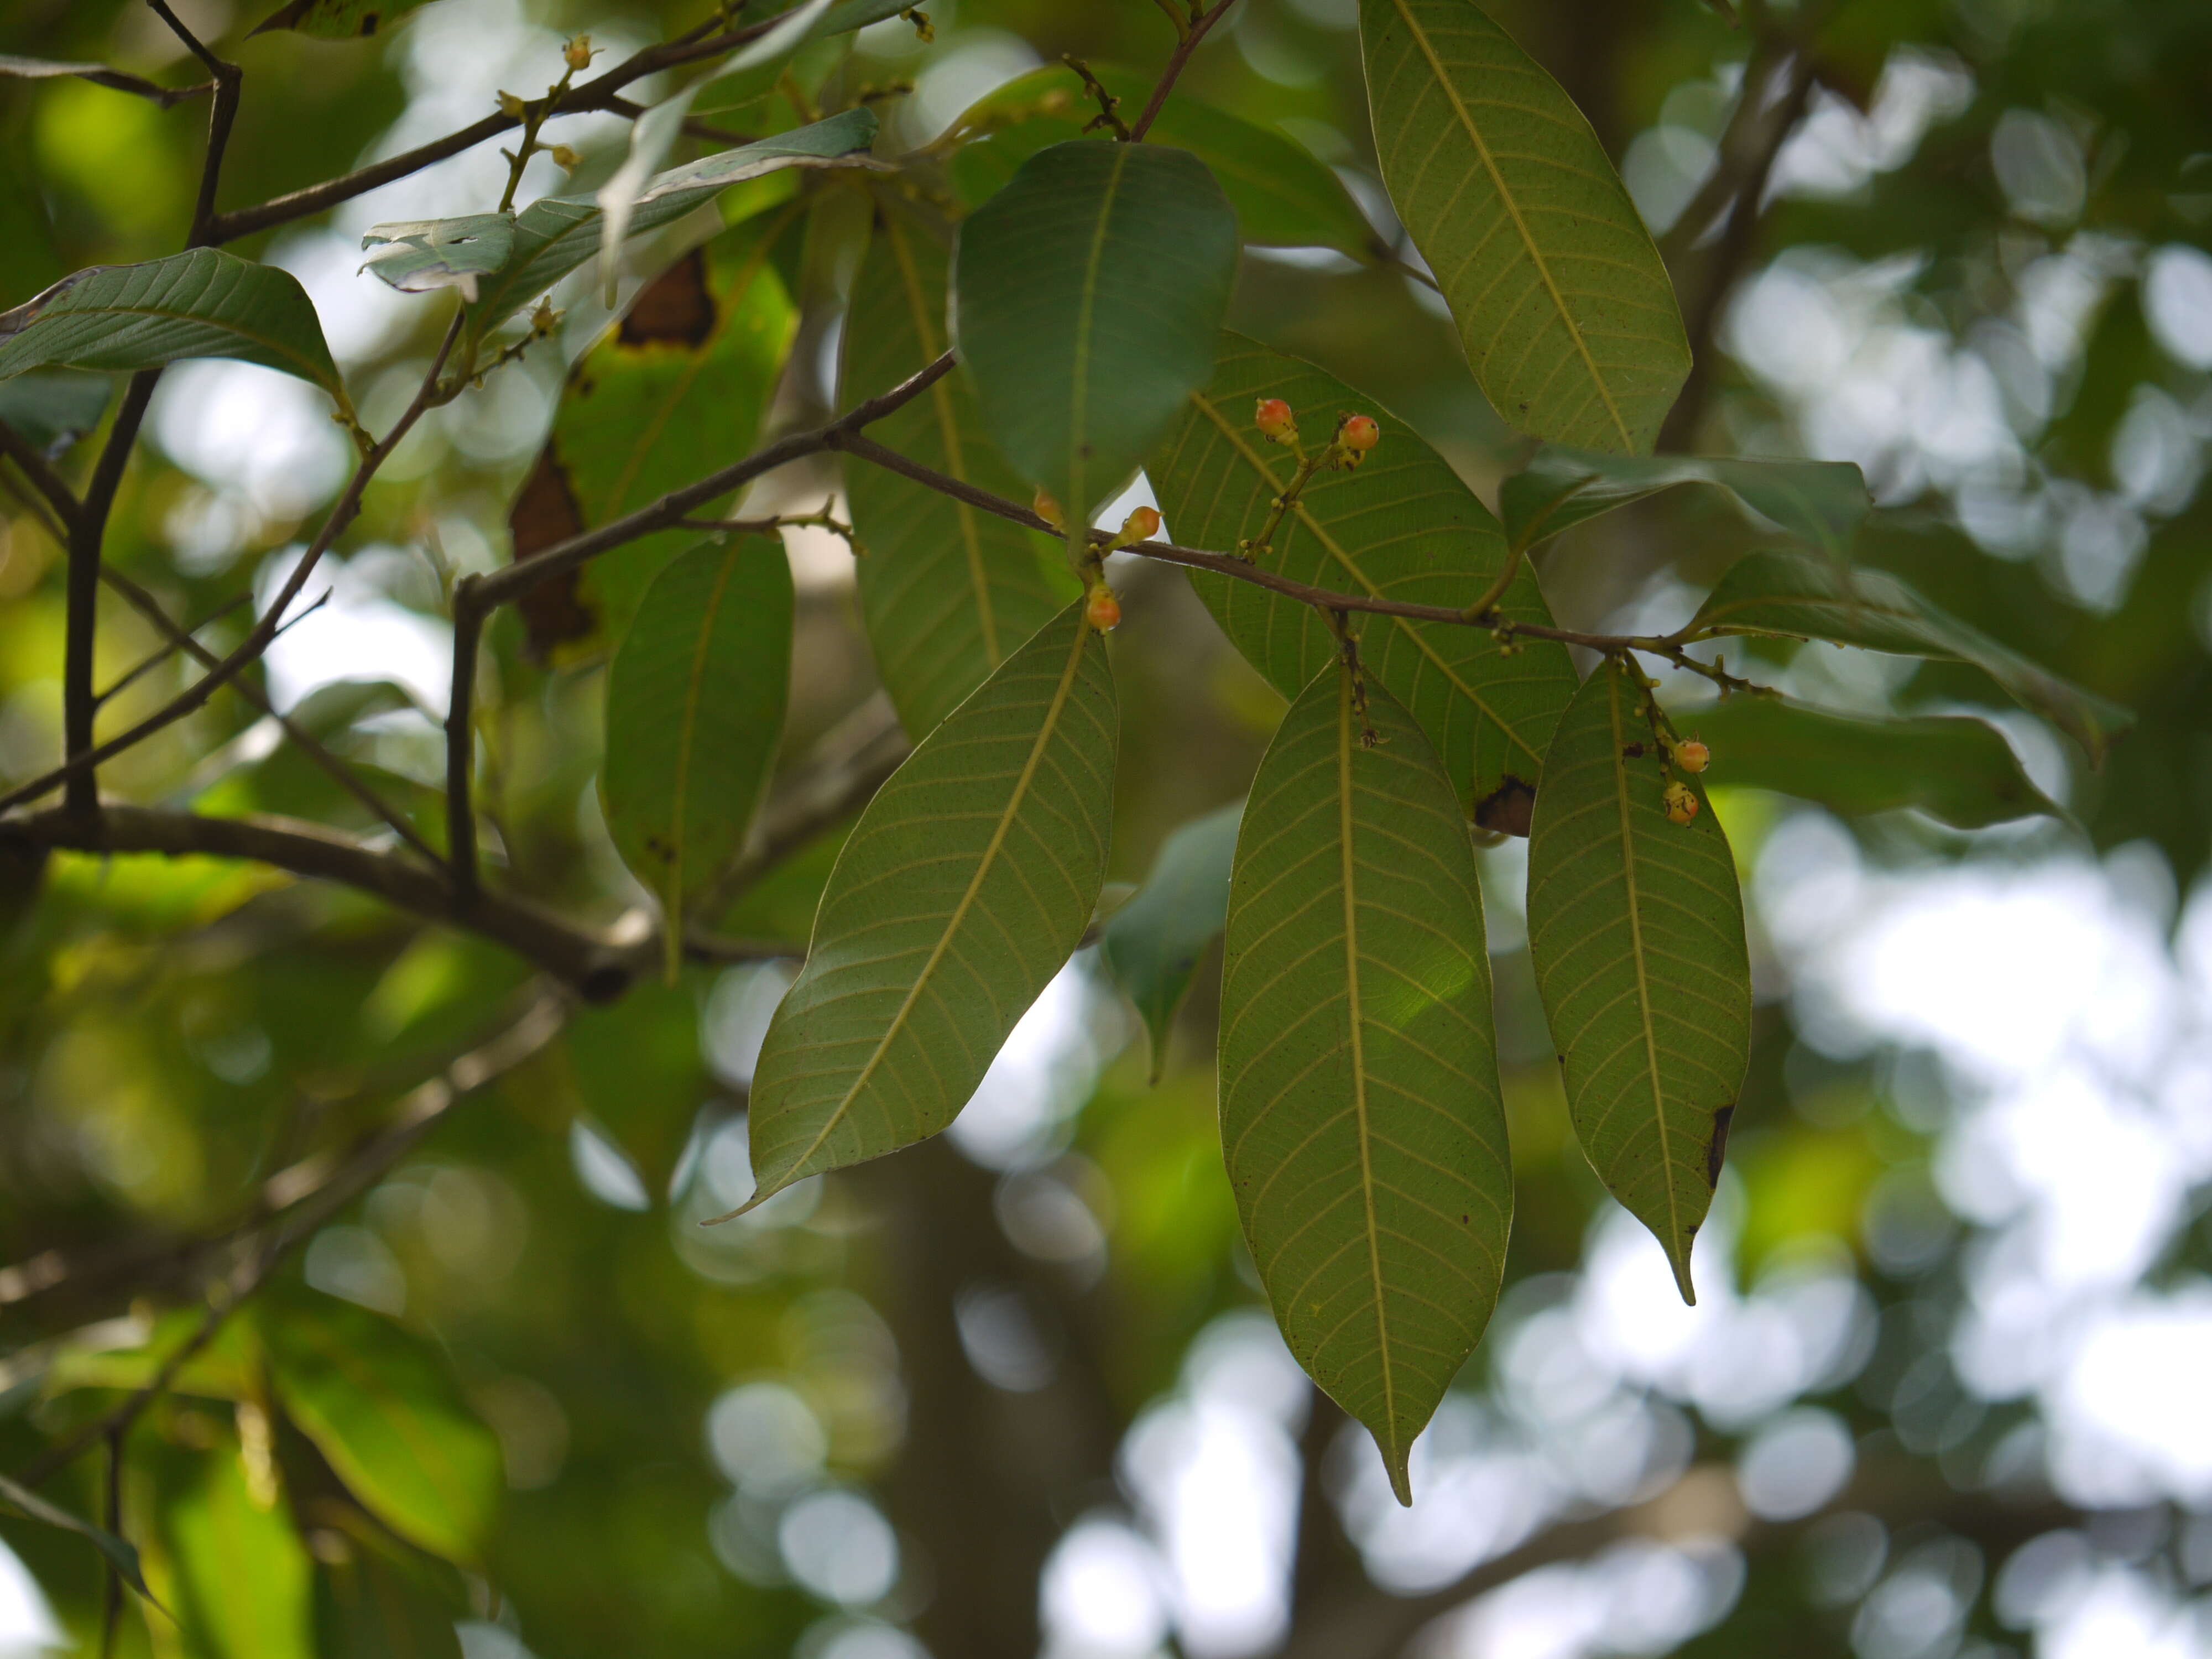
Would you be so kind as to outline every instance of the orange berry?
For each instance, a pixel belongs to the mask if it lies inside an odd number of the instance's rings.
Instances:
[[[1372,450],[1379,443],[1380,433],[1378,425],[1372,418],[1363,415],[1356,415],[1345,419],[1339,434],[1340,442],[1348,449],[1361,453]]]
[[[1139,506],[1133,510],[1126,518],[1117,539],[1125,544],[1148,539],[1158,532],[1162,521],[1160,514],[1153,507]]]
[[[1711,756],[1708,747],[1701,742],[1693,739],[1676,745],[1674,750],[1674,760],[1682,769],[1693,775],[1704,773],[1710,764]]]
[[[1695,793],[1686,785],[1678,781],[1667,785],[1663,795],[1666,815],[1670,821],[1679,825],[1687,825],[1695,818],[1700,809],[1700,804]]]
[[[1057,499],[1042,487],[1036,493],[1032,508],[1038,516],[1057,529],[1065,529],[1065,514]]]
[[[1117,626],[1121,619],[1121,610],[1117,599],[1109,586],[1102,581],[1091,587],[1086,599],[1085,611],[1085,620],[1092,629],[1101,632],[1110,631]]]
[[[1293,411],[1285,401],[1279,398],[1259,399],[1255,410],[1255,422],[1261,434],[1271,441],[1279,443],[1295,441],[1297,429]]]

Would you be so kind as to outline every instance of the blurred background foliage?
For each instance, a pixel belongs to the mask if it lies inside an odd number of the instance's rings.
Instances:
[[[1656,1249],[1603,1200],[1568,1128],[1520,940],[1521,843],[1486,854],[1519,1189],[1508,1290],[1413,1467],[1420,1502],[1399,1512],[1367,1449],[1292,1368],[1261,1310],[1220,1170],[1205,972],[1148,1087],[1146,1039],[1085,954],[1036,1006],[956,1131],[701,1229],[748,1190],[744,1091],[781,966],[688,969],[556,1030],[522,963],[368,898],[211,860],[58,856],[37,872],[3,862],[0,940],[0,1468],[27,1464],[154,1376],[212,1279],[270,1238],[285,1181],[319,1178],[405,1121],[410,1101],[436,1120],[359,1200],[318,1216],[298,1249],[124,1440],[112,1493],[95,1449],[48,1485],[86,1515],[117,1505],[169,1616],[132,1609],[118,1651],[285,1659],[293,1654],[802,1655],[806,1658],[1856,1653],[1861,1659],[2212,1653],[2212,537],[2199,484],[2212,434],[2212,9],[2191,0],[1740,0],[1750,28],[1683,0],[1493,9],[1577,97],[1662,238],[1701,360],[1671,438],[1683,447],[1859,462],[1883,507],[1863,547],[1945,606],[2079,683],[2132,708],[2140,724],[2100,772],[1962,669],[1825,648],[1758,663],[1762,678],[1855,712],[1981,710],[2087,838],[2048,821],[1960,835],[1910,813],[1844,823],[1784,799],[1725,790],[1717,807],[1748,876],[1759,1036],[1692,1313],[1675,1306]],[[264,666],[272,698],[427,818],[441,768],[445,593],[507,557],[509,512],[567,371],[535,353],[425,422],[374,486],[316,617],[287,634]],[[246,37],[231,0],[178,1],[189,22],[245,67],[246,95],[223,186],[226,206],[312,183],[477,118],[501,88],[534,96],[586,30],[617,53],[702,21],[704,0],[441,0],[361,42]],[[108,556],[174,614],[237,638],[343,478],[346,447],[296,383],[239,364],[188,364],[167,375],[124,487]],[[173,251],[187,228],[205,120],[75,80],[0,82],[0,306],[73,270]],[[1122,578],[1121,793],[1111,874],[1140,881],[1165,837],[1237,799],[1280,710],[1174,571]],[[1248,254],[1232,325],[1310,357],[1396,410],[1487,493],[1516,441],[1480,401],[1432,295],[1389,268],[1315,249]],[[494,628],[489,809],[508,882],[573,914],[605,920],[635,900],[599,821],[593,782],[604,663],[587,649],[547,665],[508,613]],[[995,87],[1066,53],[1149,75],[1170,44],[1165,20],[1141,1],[941,0],[817,53],[823,98],[892,94],[881,106],[897,146],[923,143]],[[447,313],[358,275],[358,236],[372,222],[484,210],[503,165],[486,149],[240,246],[306,283],[374,427],[418,380]],[[1305,148],[1339,171],[1385,246],[1398,238],[1374,173],[1349,0],[1243,0],[1183,86]],[[1672,626],[1757,532],[1697,492],[1658,498],[1563,538],[1541,575],[1562,623],[1583,629]],[[108,786],[133,798],[368,825],[247,706],[224,697],[123,757]],[[58,550],[17,503],[0,503],[0,775],[21,780],[50,763],[60,727]],[[834,538],[790,532],[801,602],[787,769],[869,700],[849,558]],[[820,417],[831,402],[851,216],[824,196],[805,237],[777,252],[792,366],[769,400],[769,429]],[[95,1648],[108,1590],[82,1540],[0,1520],[0,1643]],[[190,66],[136,0],[16,0],[0,16],[0,52],[88,59],[180,84]],[[1700,192],[1746,80],[1790,118],[1759,213],[1711,224]],[[745,895],[726,930],[803,945],[835,835],[805,848]],[[103,681],[159,641],[124,606],[104,608]],[[435,1096],[455,1059],[525,1027],[490,1084]],[[752,504],[805,511],[836,489],[834,475],[791,469]],[[187,672],[173,662],[124,689],[111,718],[143,713]],[[550,133],[596,158],[624,125],[575,117]],[[562,343],[571,358],[605,326],[580,295]],[[700,428],[680,474],[739,453]],[[523,196],[567,186],[534,161]]]

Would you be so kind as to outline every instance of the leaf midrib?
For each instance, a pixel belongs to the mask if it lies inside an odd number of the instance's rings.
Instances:
[[[995,670],[1003,660],[994,605],[984,564],[975,509],[965,501],[954,501],[987,663]],[[921,277],[902,228],[887,217],[884,232],[896,259],[925,361],[934,361],[944,349],[933,329],[921,285]],[[940,377],[931,387],[932,406],[942,434],[946,473],[965,484],[969,482],[963,436],[952,397],[950,377]]]
[[[1087,496],[1091,487],[1088,468],[1081,465],[1086,447],[1088,389],[1092,329],[1097,279],[1130,146],[1115,144],[1107,185],[1101,195],[1098,218],[1084,268],[1073,342],[1073,358],[1071,373],[1070,461],[1079,496]],[[1081,534],[1078,519],[1087,517],[1093,503],[1079,498],[1062,506],[1068,519],[1071,544]]]
[[[1376,1210],[1359,972],[1360,962],[1352,802],[1352,748],[1358,738],[1353,731],[1354,684],[1351,673],[1340,665],[1337,750],[1340,867],[1345,933],[1346,984],[1354,1111],[1358,1127],[1361,1170],[1360,1181],[1389,1441],[1385,1455],[1394,1488],[1400,1485],[1401,1460],[1398,1445],[1398,1417]]]
[[[1544,757],[1439,654],[1409,619],[1387,616],[1382,619],[1402,632],[1447,682],[1540,767]],[[1293,507],[1298,520],[1328,553],[1372,598],[1387,599],[1385,592],[1328,532],[1302,498]],[[1212,422],[1243,459],[1266,481],[1272,492],[1279,495],[1285,486],[1273,474],[1265,457],[1252,449],[1236,428],[1202,392],[1191,394],[1194,404]]]
[[[1626,449],[1632,453],[1638,447],[1583,337],[1488,146],[1448,75],[1443,64],[1406,0],[1392,0],[1395,8],[1428,64],[1435,80],[1473,144],[1566,331],[1593,381]]]
[[[1030,787],[1047,746],[1059,726],[1074,684],[1092,631],[1087,623],[1079,619],[1073,645],[1051,701],[1009,798],[974,872],[909,990],[860,1073],[804,1152],[786,1166],[784,1178],[776,1188],[758,1192],[735,1214],[744,1214],[799,1177],[872,1079],[927,988],[995,863]]]
[[[1626,917],[1630,927],[1632,961],[1635,975],[1639,1020],[1651,1089],[1659,1151],[1659,1164],[1667,1196],[1670,1244],[1680,1244],[1680,1224],[1644,944],[1641,894],[1638,888],[1627,769],[1622,761],[1626,736],[1621,726],[1620,673],[1609,663],[1600,671],[1607,674],[1607,709],[1612,741],[1609,759],[1614,785],[1621,840]],[[1694,1303],[1686,1259],[1675,1266],[1685,1300]]]

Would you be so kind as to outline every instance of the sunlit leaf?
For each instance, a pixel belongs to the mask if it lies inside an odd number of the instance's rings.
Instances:
[[[2134,720],[2130,712],[2064,680],[1939,608],[1886,571],[1842,568],[1822,560],[1778,552],[1760,552],[1744,557],[1727,572],[1694,617],[1692,627],[1709,633],[1771,635],[1828,641],[1891,653],[1962,661],[1980,668],[2009,695],[2074,736],[2098,763]]]
[[[1699,482],[1725,489],[1767,521],[1835,558],[1845,557],[1872,503],[1859,467],[1850,463],[1750,460],[1676,456],[1634,458],[1547,446],[1499,485],[1500,515],[1509,538],[1525,548],[1571,526],[1676,485]]]
[[[691,900],[710,885],[745,837],[781,743],[790,670],[793,598],[788,560],[780,539],[740,537],[723,545],[702,545],[672,562],[649,586],[609,673],[602,791],[610,832],[629,868],[659,898],[673,963]]]
[[[1256,560],[1262,568],[1324,589],[1461,609],[1480,599],[1502,568],[1506,547],[1496,521],[1449,465],[1394,415],[1315,367],[1229,332],[1211,382],[1146,463],[1171,535],[1182,544],[1231,553],[1261,533],[1274,501],[1297,471],[1292,453],[1267,442],[1252,422],[1257,401],[1279,397],[1291,405],[1309,447],[1327,442],[1340,412],[1365,414],[1378,421],[1382,439],[1357,471],[1317,472]],[[1509,654],[1486,629],[1379,616],[1361,619],[1363,658],[1370,674],[1409,708],[1437,750],[1467,812],[1491,829],[1523,834],[1550,734],[1576,684],[1565,648],[1552,641],[1521,641]],[[1230,579],[1194,572],[1193,584],[1234,642],[1285,697],[1296,697],[1338,650],[1332,634],[1311,607]],[[1506,617],[1548,625],[1553,620],[1532,573],[1523,568],[1499,605]]]
[[[443,1358],[380,1316],[333,1300],[291,1307],[263,1322],[276,1394],[288,1417],[314,1444],[357,1500],[401,1537],[448,1559],[471,1563],[481,1559],[504,1483],[499,1448],[490,1431],[459,1401]]]
[[[1361,36],[1380,167],[1393,203],[1449,305],[1475,377],[1500,416],[1534,436],[1593,449],[1646,453],[1690,367],[1691,356],[1668,275],[1641,218],[1585,117],[1560,87],[1472,0],[1361,0]]]
[[[1288,137],[1178,90],[1167,100],[1147,139],[1190,150],[1206,162],[1235,210],[1244,241],[1264,246],[1330,247],[1364,262],[1376,258],[1379,240],[1336,173]],[[1072,67],[1048,64],[1001,86],[969,107],[954,125],[981,135],[955,153],[954,178],[965,200],[979,204],[1003,186],[1023,162],[1044,147],[1084,137],[1083,127],[1097,115],[1097,103]],[[1112,65],[1091,64],[1092,74],[1119,102],[1117,112],[1125,124],[1135,121],[1153,88],[1153,76]]]
[[[1706,783],[1768,789],[1819,802],[1839,812],[1861,815],[1914,807],[1954,828],[1972,829],[2034,814],[2063,814],[2030,780],[2004,736],[1982,720],[1954,716],[1872,720],[1838,714],[1777,698],[1736,696],[1684,718],[1681,730],[1709,745],[1714,758]]]
[[[266,1445],[249,1449],[226,1431],[206,1451],[185,1451],[138,1439],[131,1466],[131,1484],[153,1501],[125,1507],[148,1515],[145,1560],[155,1594],[173,1619],[178,1651],[191,1659],[313,1659],[311,1563]]]
[[[1551,749],[1532,828],[1528,887],[1528,944],[1540,994],[1561,1064],[1571,1115],[1587,1157],[1611,1192],[1660,1239],[1686,1301],[1692,1301],[1691,1249],[1718,1179],[1727,1131],[1748,1065],[1751,989],[1741,890],[1729,843],[1692,777],[1668,771],[1633,671],[1601,662],[1563,716]],[[1686,825],[1670,821],[1664,795],[1670,780],[1684,785],[1701,808]]]
[[[509,514],[518,560],[638,508],[732,459],[750,446],[787,354],[797,319],[775,264],[775,245],[799,225],[795,208],[787,205],[731,229],[681,258],[638,295],[623,319],[579,362],[564,392],[550,438]],[[672,531],[635,542],[529,591],[520,605],[532,647],[542,656],[574,647],[596,649],[621,637],[654,574],[695,537]]]
[[[328,349],[312,301],[290,273],[209,247],[143,264],[82,270],[0,318],[0,380],[46,366],[113,371],[146,369],[190,357],[228,357],[266,366],[316,384],[349,409],[343,383]]]
[[[878,1156],[941,1131],[967,1102],[1015,1023],[1066,961],[1085,932],[1103,883],[1118,732],[1115,695],[1102,643],[1073,605],[1029,641],[927,738],[877,795],[845,843],[820,907],[807,963],[769,1025],[750,1092],[751,1154],[757,1202],[805,1176]]]
[[[1410,1504],[1409,1451],[1487,1322],[1501,1280],[1513,1198],[1479,884],[1470,839],[1452,787],[1417,724],[1386,690],[1370,685],[1362,708],[1351,673],[1325,666],[1287,714],[1255,776],[1238,841],[1227,917],[1220,1036],[1220,1116],[1228,1172],[1254,1260],[1290,1349],[1318,1384],[1374,1434],[1400,1502]]]
[[[1231,865],[1243,805],[1237,803],[1185,823],[1167,837],[1143,886],[1108,921],[1100,936],[1100,958],[1146,1022],[1151,1045],[1152,1081],[1157,1082],[1164,1071],[1169,1033],[1201,956],[1224,926]]]
[[[645,182],[635,199],[629,228],[633,236],[672,222],[732,185],[785,168],[835,167],[864,153],[874,139],[878,123],[873,112],[862,106],[768,139],[708,156],[655,175]],[[593,257],[599,249],[601,210],[594,195],[541,198],[515,216],[511,253],[500,269],[482,277],[470,314],[470,327],[478,337]]]
[[[1031,156],[1002,191],[962,224],[954,261],[953,331],[964,371],[973,379],[986,427],[1022,477],[1056,496],[1074,522],[1111,494],[1176,420],[1185,398],[1208,379],[1237,257],[1236,216],[1204,164],[1185,151],[1150,144],[1066,143]]]
[[[1043,560],[1065,560],[1057,548],[1028,531],[881,467],[855,464],[846,470],[854,524],[867,550],[856,571],[864,620],[878,671],[908,733],[926,734],[1071,596],[1053,592]],[[856,283],[843,343],[842,401],[848,408],[898,385],[945,349],[946,251],[901,211],[886,206]],[[1018,499],[1028,493],[984,431],[972,390],[955,374],[871,427],[874,439],[915,459],[994,493]]]

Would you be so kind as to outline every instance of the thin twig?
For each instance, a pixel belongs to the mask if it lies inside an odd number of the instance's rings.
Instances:
[[[64,527],[75,522],[82,509],[76,496],[34,445],[5,421],[0,419],[0,453],[14,463],[27,481],[44,497]]]
[[[163,643],[95,695],[95,703],[102,708],[137,682],[179,653],[198,632],[251,602],[251,593],[239,593],[189,628],[169,622],[165,614],[155,628],[163,634]],[[130,581],[109,568],[102,568],[102,580],[119,592],[124,591],[118,584]],[[146,606],[138,604],[143,616]],[[147,603],[152,603],[150,595],[145,595]]]
[[[1195,50],[1211,29],[1235,3],[1237,0],[1219,0],[1216,6],[1195,17],[1188,29],[1180,40],[1142,112],[1128,131],[1131,141],[1142,141],[1158,117],[1173,88]]]
[[[242,72],[240,68],[220,58],[185,25],[165,0],[146,0],[149,6],[212,75],[215,90],[209,136],[189,244],[192,247],[212,246],[211,234],[216,220],[215,203],[222,167],[238,107]]]

